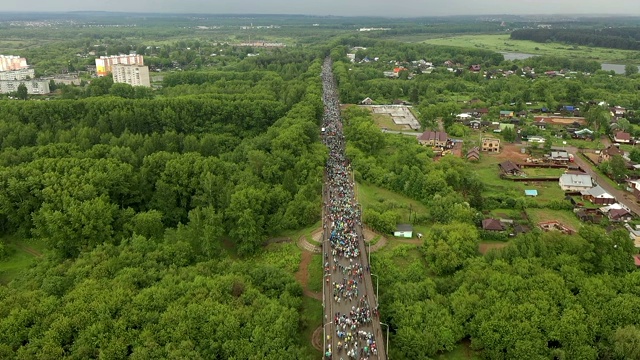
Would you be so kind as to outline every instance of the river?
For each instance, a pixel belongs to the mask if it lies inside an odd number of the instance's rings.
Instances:
[[[514,52],[501,52],[505,59],[506,60],[523,60],[537,55],[533,54]],[[609,71],[613,70],[617,74],[625,74],[625,65],[617,64],[605,63],[601,63],[602,70]]]

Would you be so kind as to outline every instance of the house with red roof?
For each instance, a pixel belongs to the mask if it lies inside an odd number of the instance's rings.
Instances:
[[[623,131],[619,131],[614,134],[614,142],[619,143],[623,143],[627,144],[632,142],[631,135],[628,133]]]

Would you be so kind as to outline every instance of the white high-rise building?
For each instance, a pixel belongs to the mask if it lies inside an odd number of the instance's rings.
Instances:
[[[95,60],[96,66],[96,70],[97,76],[105,76],[112,72],[112,69],[114,65],[122,64],[127,65],[144,65],[144,60],[142,55],[137,55],[126,55],[106,56],[102,56]]]
[[[151,87],[150,80],[149,70],[148,66],[128,65],[119,64],[117,65],[113,65],[112,70],[113,77],[114,83],[126,83],[133,86],[140,86]]]
[[[0,71],[4,71],[19,70],[23,69],[28,68],[26,59],[18,56],[10,55],[0,55]]]

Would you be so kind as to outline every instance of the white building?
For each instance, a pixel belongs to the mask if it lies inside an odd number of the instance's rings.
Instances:
[[[26,59],[18,56],[8,55],[0,55],[0,71],[5,71],[18,70],[23,69],[28,67]]]
[[[144,60],[142,55],[137,55],[132,55],[103,56],[95,60],[96,67],[96,71],[97,75],[101,77],[107,75],[112,72],[112,67],[119,64],[130,65],[144,65]]]
[[[27,87],[27,94],[46,94],[50,93],[49,81],[37,80],[18,80],[12,81],[4,80],[0,80],[0,93],[11,93],[16,91],[21,83]]]
[[[130,65],[124,65],[121,64],[113,66],[112,71],[114,83],[126,83],[132,86],[140,86],[151,87],[150,81],[149,70],[148,66]]]
[[[0,80],[5,81],[9,81],[33,79],[35,77],[35,73],[34,69],[24,68],[24,69],[4,71],[0,71]]]
[[[563,174],[559,180],[559,184],[562,190],[567,191],[579,191],[588,190],[593,188],[593,184],[591,176],[587,174]]]

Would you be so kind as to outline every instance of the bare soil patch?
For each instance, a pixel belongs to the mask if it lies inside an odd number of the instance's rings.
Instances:
[[[485,254],[492,249],[498,249],[506,247],[509,243],[481,243],[479,246],[479,250],[481,254]]]

